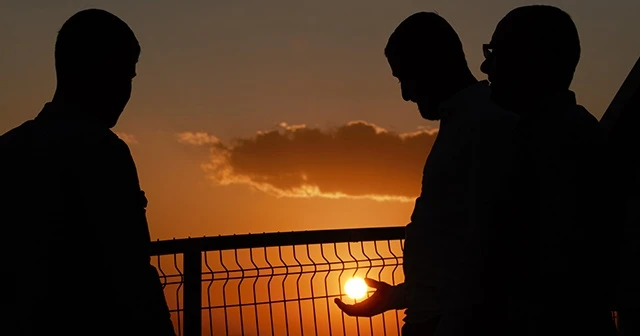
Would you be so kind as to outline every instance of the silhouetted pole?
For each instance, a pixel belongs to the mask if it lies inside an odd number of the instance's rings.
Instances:
[[[640,106],[630,106],[629,104],[633,101],[632,97],[640,91],[640,57],[638,59],[627,77],[620,88],[606,111],[600,121],[600,122],[608,132],[612,131],[620,117],[624,113],[633,113],[633,111],[640,111]]]
[[[184,288],[183,292],[184,302],[184,336],[202,336],[202,250],[197,247],[185,251],[183,263],[184,265]]]

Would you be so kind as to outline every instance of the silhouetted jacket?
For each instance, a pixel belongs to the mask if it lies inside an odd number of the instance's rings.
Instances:
[[[12,317],[14,323],[0,323],[17,329],[9,335],[39,335],[60,333],[67,335],[175,335],[157,271],[150,263],[150,238],[145,211],[147,200],[140,188],[136,168],[127,145],[110,130],[82,118],[81,114],[58,110],[48,103],[37,117],[10,131],[1,137],[3,201],[1,214],[4,237],[10,244],[4,246],[4,256],[10,256],[10,269],[3,269],[3,280],[15,289],[3,304],[12,307]]]
[[[404,255],[405,288],[407,292],[408,304],[405,321],[409,323],[419,323],[430,316],[444,313],[441,323],[449,326],[461,324],[458,315],[469,312],[470,307],[477,307],[491,292],[489,284],[495,287],[496,281],[490,280],[496,276],[491,269],[496,269],[493,257],[499,249],[493,243],[496,239],[496,233],[508,216],[506,202],[511,199],[510,182],[514,178],[513,171],[516,164],[514,134],[518,116],[499,108],[490,101],[488,82],[482,81],[459,92],[441,105],[441,123],[438,135],[425,164],[420,197],[416,201],[411,223],[407,225]]]

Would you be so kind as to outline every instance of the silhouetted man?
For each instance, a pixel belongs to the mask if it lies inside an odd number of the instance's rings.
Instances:
[[[106,11],[91,9],[74,14],[62,27],[56,40],[55,55],[57,86],[54,97],[35,118],[8,132],[0,138],[1,176],[4,196],[1,210],[5,264],[0,281],[4,282],[3,311],[0,328],[2,335],[175,335],[157,271],[150,263],[150,237],[145,213],[146,199],[140,188],[135,165],[127,145],[109,129],[114,126],[130,98],[140,47],[134,34],[124,21]]]
[[[484,46],[486,60],[481,66],[491,82],[492,99],[495,103],[522,116],[519,127],[521,154],[523,193],[519,195],[521,217],[512,224],[519,228],[518,234],[505,238],[511,245],[512,269],[517,281],[512,283],[509,321],[512,329],[510,334],[545,335],[609,335],[614,331],[609,309],[611,269],[606,266],[611,260],[611,225],[605,218],[607,195],[601,177],[608,167],[603,150],[603,134],[596,119],[584,108],[576,103],[575,94],[569,90],[580,55],[580,42],[576,27],[568,13],[551,6],[528,6],[514,9],[499,22],[490,43]]]
[[[437,14],[423,12],[412,15],[400,24],[389,39],[385,52],[394,76],[399,79],[403,99],[417,104],[421,115],[427,120],[440,120],[440,129],[424,167],[421,193],[406,229],[404,260],[405,283],[395,286],[367,279],[370,286],[378,289],[371,297],[360,303],[349,305],[335,301],[346,314],[358,316],[372,316],[391,309],[407,308],[403,335],[500,335],[499,317],[503,312],[502,277],[495,271],[505,268],[500,266],[501,247],[495,243],[495,233],[509,218],[510,187],[515,163],[514,129],[519,117],[490,103],[488,82],[475,79],[468,67],[460,38],[448,22]]]

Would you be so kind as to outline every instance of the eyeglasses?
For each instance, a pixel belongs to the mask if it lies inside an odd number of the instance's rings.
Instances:
[[[493,54],[494,50],[493,46],[490,44],[483,44],[482,49],[483,47],[483,54],[485,58],[486,59],[490,58]]]

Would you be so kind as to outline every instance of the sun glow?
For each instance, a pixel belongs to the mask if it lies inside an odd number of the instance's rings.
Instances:
[[[368,289],[368,286],[362,278],[355,277],[348,280],[345,284],[344,289],[348,297],[349,297],[355,300],[361,299],[365,297]]]

